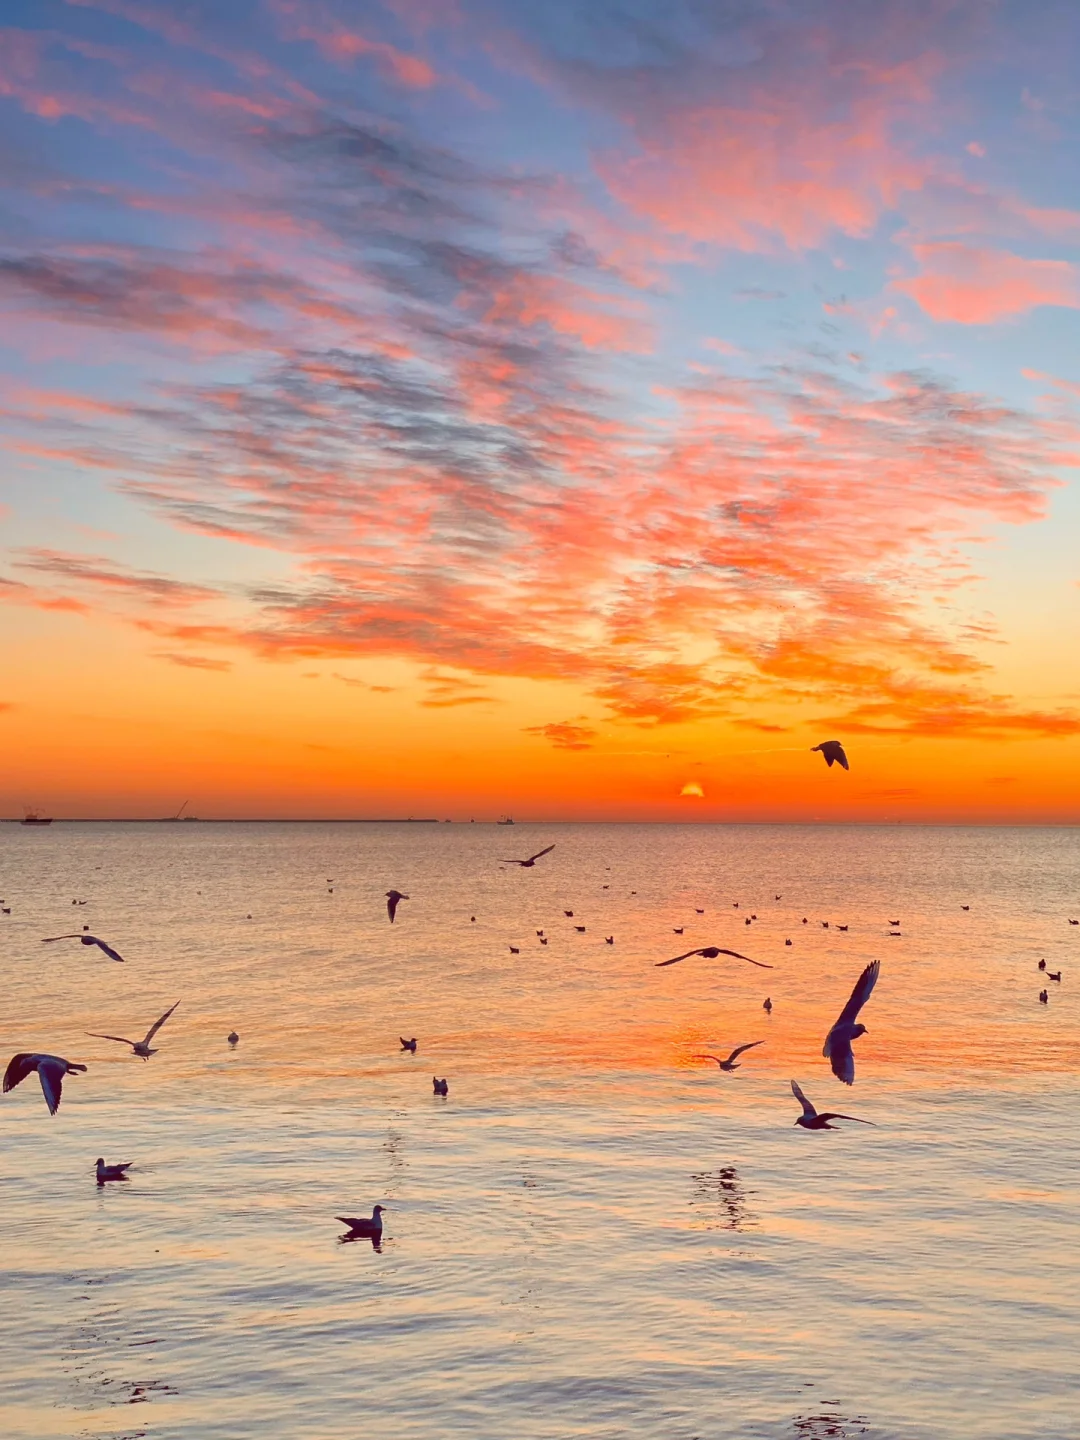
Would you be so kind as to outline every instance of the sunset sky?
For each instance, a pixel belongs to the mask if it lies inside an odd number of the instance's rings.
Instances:
[[[6,0],[0,32],[0,340],[3,815],[167,815],[187,799],[198,816],[407,816],[545,819],[1080,821],[1080,6],[1060,0],[382,0]],[[845,742],[852,771],[829,770],[808,747],[831,737]]]

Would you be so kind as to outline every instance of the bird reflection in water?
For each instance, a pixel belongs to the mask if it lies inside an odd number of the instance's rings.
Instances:
[[[850,1419],[838,1414],[822,1413],[796,1417],[793,1423],[794,1434],[812,1440],[851,1440],[851,1437],[869,1434],[869,1426],[865,1416],[858,1416]]]
[[[81,1297],[88,1305],[87,1313],[74,1325],[64,1359],[64,1368],[73,1385],[72,1408],[83,1411],[95,1411],[102,1407],[148,1404],[156,1397],[177,1395],[176,1388],[163,1379],[146,1376],[143,1366],[131,1364],[137,1358],[130,1353],[149,1349],[158,1344],[158,1339],[131,1333],[129,1320],[120,1301],[109,1299],[103,1280],[86,1280],[87,1292]],[[148,1433],[145,1429],[137,1428],[116,1436],[111,1440],[137,1440]],[[102,1435],[100,1424],[85,1434]]]
[[[747,1209],[747,1194],[735,1166],[725,1166],[716,1170],[696,1173],[691,1176],[693,1184],[691,1199],[691,1206],[705,1207],[710,1213],[703,1228],[742,1231],[756,1226],[756,1217]]]
[[[344,1245],[360,1242],[368,1241],[372,1249],[379,1254],[383,1253],[383,1238],[381,1232],[377,1235],[373,1234],[366,1234],[359,1231],[351,1230],[338,1237],[338,1243]]]

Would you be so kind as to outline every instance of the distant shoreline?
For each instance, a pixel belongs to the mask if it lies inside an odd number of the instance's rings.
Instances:
[[[118,823],[175,825],[214,824],[254,824],[258,823],[277,824],[410,824],[475,823],[470,821],[462,822],[439,821],[436,817],[344,817],[209,817],[205,819],[195,817],[179,820],[172,817],[52,817],[47,824],[114,824]],[[24,824],[18,817],[5,817],[0,823]],[[39,824],[30,828],[45,828]]]

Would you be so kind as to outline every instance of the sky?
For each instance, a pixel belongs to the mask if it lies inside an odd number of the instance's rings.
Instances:
[[[1080,7],[1064,0],[480,0],[7,0],[0,14],[0,590],[2,620],[0,814],[118,815],[281,816],[659,820],[1080,823],[1080,112]],[[842,739],[852,769],[827,768],[811,745]]]

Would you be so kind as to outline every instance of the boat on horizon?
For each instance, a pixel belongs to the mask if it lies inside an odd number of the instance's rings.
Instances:
[[[25,811],[24,817],[20,823],[25,826],[46,826],[53,824],[53,817],[49,816],[41,816],[34,810],[27,808]]]
[[[506,815],[500,818],[497,822],[498,825],[513,825],[515,822],[511,816]]]

